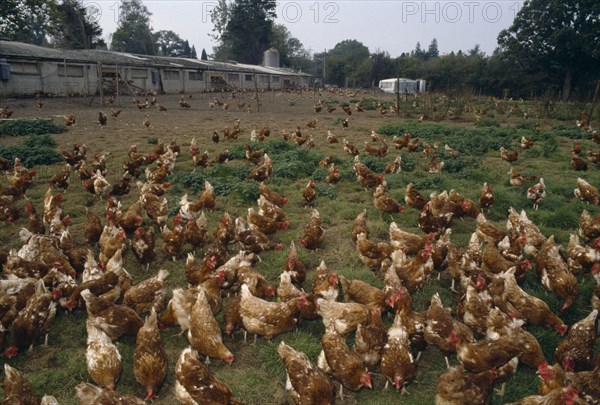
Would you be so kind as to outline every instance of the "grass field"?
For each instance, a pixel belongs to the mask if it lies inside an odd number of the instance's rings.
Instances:
[[[385,176],[392,195],[403,202],[405,186],[411,181],[422,194],[454,189],[476,202],[483,182],[493,183],[496,200],[486,218],[504,227],[508,208],[524,209],[546,236],[553,235],[565,249],[570,234],[577,232],[579,216],[585,208],[594,216],[600,209],[580,202],[572,195],[578,176],[599,187],[600,171],[593,163],[587,172],[576,172],[570,168],[570,151],[575,139],[580,139],[585,156],[587,149],[599,150],[590,137],[574,125],[580,111],[590,105],[516,101],[434,95],[401,101],[399,118],[390,113],[382,116],[375,108],[352,114],[348,130],[342,130],[341,121],[346,117],[340,106],[365,98],[367,106],[374,100],[390,105],[396,97],[365,91],[342,94],[305,92],[299,93],[260,93],[260,113],[251,94],[238,94],[228,111],[208,107],[215,94],[195,94],[187,100],[193,108],[184,111],[177,106],[178,95],[157,96],[168,112],[140,111],[128,96],[120,98],[121,115],[102,128],[96,123],[99,109],[109,113],[110,109],[83,99],[46,99],[43,109],[37,109],[32,99],[7,100],[16,118],[53,118],[59,125],[63,120],[52,116],[75,113],[78,123],[63,133],[51,135],[58,148],[69,149],[75,142],[88,145],[88,161],[96,153],[108,153],[109,183],[120,179],[129,146],[136,143],[140,152],[150,152],[156,140],[168,142],[174,139],[182,147],[168,195],[171,218],[175,215],[179,198],[186,192],[197,195],[207,178],[218,193],[216,209],[206,213],[211,233],[224,212],[245,217],[248,207],[256,206],[258,184],[245,178],[252,168],[243,158],[243,144],[249,142],[251,131],[268,125],[272,134],[263,144],[253,146],[267,149],[274,160],[274,175],[268,185],[290,199],[284,208],[291,227],[274,235],[274,239],[288,247],[291,241],[298,243],[311,212],[302,205],[302,191],[309,178],[316,180],[319,193],[316,204],[326,232],[319,251],[298,250],[308,269],[314,269],[323,259],[329,268],[349,277],[367,281],[379,287],[383,285],[360,260],[349,234],[353,219],[367,207],[370,239],[387,240],[389,223],[394,219],[403,229],[419,233],[417,225],[418,211],[410,208],[403,213],[383,216],[373,206],[373,196],[355,181],[351,157],[343,152],[342,144],[329,144],[326,139],[328,129],[362,149],[372,130],[384,136],[391,149],[384,159],[362,156],[361,160],[378,173],[398,155],[391,142],[392,136],[410,132],[424,142],[446,144],[462,153],[457,159],[441,154],[446,164],[442,174],[429,174],[423,153],[401,151],[403,172]],[[248,404],[291,404],[285,392],[285,371],[276,349],[281,339],[316,362],[324,329],[321,321],[303,322],[296,331],[278,336],[269,342],[259,338],[256,346],[242,344],[240,333],[224,341],[237,358],[231,367],[213,360],[210,369],[229,384],[239,399]],[[46,393],[56,396],[61,404],[74,404],[74,388],[79,382],[90,381],[85,364],[86,339],[84,310],[70,314],[59,312],[49,337],[49,347],[39,346],[6,362],[24,373],[40,396]],[[436,348],[428,347],[418,365],[416,379],[407,386],[410,395],[401,396],[395,390],[383,391],[384,377],[374,375],[374,389],[351,393],[341,404],[434,404],[438,378],[445,368],[444,358]],[[518,149],[521,136],[534,138],[534,147],[523,152],[514,166],[524,175],[544,177],[548,195],[535,212],[525,192],[533,182],[515,188],[508,184],[509,163],[500,159],[498,148]],[[82,243],[86,206],[103,217],[104,203],[83,191],[76,173],[64,195],[63,210],[72,217],[71,234]],[[124,256],[124,266],[138,282],[165,268],[171,273],[167,281],[170,289],[185,286],[184,264],[189,244],[175,262],[170,260],[157,242],[157,258],[146,273],[128,249]],[[169,374],[154,404],[174,404],[174,366],[181,350],[188,346],[187,335],[179,336],[179,329],[173,328],[161,332],[169,360]],[[537,392],[536,371],[521,365],[507,386],[505,398],[493,397],[491,404],[507,403]],[[444,273],[439,280],[434,277],[412,297],[416,310],[426,310],[433,293],[439,292],[445,305],[454,307],[460,297],[449,291],[450,276]],[[123,358],[123,371],[116,391],[144,397],[144,389],[132,377],[134,338],[125,337],[116,344]],[[228,164],[194,172],[188,146],[193,136],[212,155],[227,149],[232,159]],[[594,279],[579,275],[580,291],[575,305],[561,316],[570,325],[590,313]],[[40,213],[49,178],[63,168],[61,162],[50,165],[36,164],[38,178],[26,195]],[[288,249],[262,254],[257,269],[276,286]],[[1,251],[19,248],[18,231],[27,223],[24,217],[11,224],[3,223],[0,232]],[[525,284],[525,290],[546,300],[554,311],[560,308],[559,298],[543,289],[538,276],[532,271]],[[549,363],[561,336],[550,329],[527,327],[540,340]],[[474,219],[454,220],[451,240],[463,248],[476,227]],[[334,187],[324,182],[326,171],[315,164],[327,155],[333,155],[343,177]],[[316,147],[310,150],[282,140],[282,131],[293,132],[297,126],[313,136]],[[232,128],[234,120],[240,119],[242,131],[238,141],[211,142],[212,132]],[[24,137],[0,137],[0,153],[10,147],[19,147]],[[315,113],[313,107],[318,98],[337,111]],[[131,193],[121,199],[125,209],[139,197],[134,186]],[[235,101],[254,103],[254,114],[236,108]],[[147,131],[142,124],[145,114],[150,115],[151,127]],[[317,118],[317,129],[306,128],[306,123]],[[225,92],[215,96],[225,101],[231,95]],[[304,287],[310,288],[311,271]],[[145,227],[153,223],[145,216]]]

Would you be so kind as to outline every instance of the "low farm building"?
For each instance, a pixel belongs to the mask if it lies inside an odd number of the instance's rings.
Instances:
[[[46,94],[62,96],[67,95],[93,95],[100,91],[100,83],[105,94],[114,94],[118,90],[122,94],[137,94],[142,95],[149,92],[168,93],[193,93],[240,89],[278,90],[292,88],[307,88],[313,85],[313,78],[308,74],[284,68],[250,65],[233,62],[222,62],[201,60],[189,58],[142,55],[103,50],[63,50],[0,39],[0,94],[1,98]]]

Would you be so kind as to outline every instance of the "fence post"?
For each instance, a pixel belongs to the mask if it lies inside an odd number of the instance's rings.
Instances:
[[[103,81],[102,66],[102,62],[99,61],[97,62],[98,66],[98,85],[100,96],[101,101],[101,105],[104,106],[104,96]]]
[[[257,108],[257,112],[260,112],[260,105],[258,93],[257,77],[256,72],[254,69],[253,74],[254,79],[255,95]]]
[[[396,116],[399,117],[400,111],[400,84],[399,79],[400,81],[400,77],[399,75],[397,79],[396,94],[396,107],[397,105],[396,112]]]
[[[65,57],[63,66],[64,70],[65,84],[65,89],[67,101],[69,100],[69,93],[68,82],[67,65],[67,61]]]
[[[117,105],[121,106],[120,105],[120,92],[119,87],[120,77],[121,79],[120,71],[118,65],[118,63],[115,64],[116,74],[116,89]]]

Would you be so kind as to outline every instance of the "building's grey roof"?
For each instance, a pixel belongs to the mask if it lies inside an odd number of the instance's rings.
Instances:
[[[254,72],[268,74],[302,76],[311,76],[305,73],[297,72],[289,69],[213,61],[205,61],[197,59],[143,55],[112,51],[92,49],[80,50],[68,50],[43,47],[19,42],[0,40],[0,58],[15,59],[27,59],[57,61],[62,61],[66,60],[72,63],[95,63],[99,62],[112,65],[116,64],[130,66],[142,66],[147,67],[152,66],[164,68],[182,68],[231,72],[243,72],[250,73]]]

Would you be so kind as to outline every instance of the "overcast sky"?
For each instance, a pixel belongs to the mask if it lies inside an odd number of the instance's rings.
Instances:
[[[388,51],[393,58],[414,49],[417,42],[426,50],[433,38],[437,38],[440,54],[470,49],[477,44],[489,56],[497,46],[496,36],[503,29],[509,27],[523,2],[518,0],[480,1],[375,1],[363,0],[325,1],[303,0],[289,1],[277,1],[277,22],[285,25],[291,33],[303,43],[306,49],[317,52],[333,48],[335,44],[346,39],[355,39],[363,43],[373,52],[377,50]],[[172,30],[195,46],[199,56],[203,48],[210,54],[215,43],[209,36],[213,27],[209,13],[217,2],[213,0],[142,0],[152,14],[151,21],[153,30]],[[117,28],[119,0],[83,0],[84,5],[99,12],[97,17],[106,39]]]

